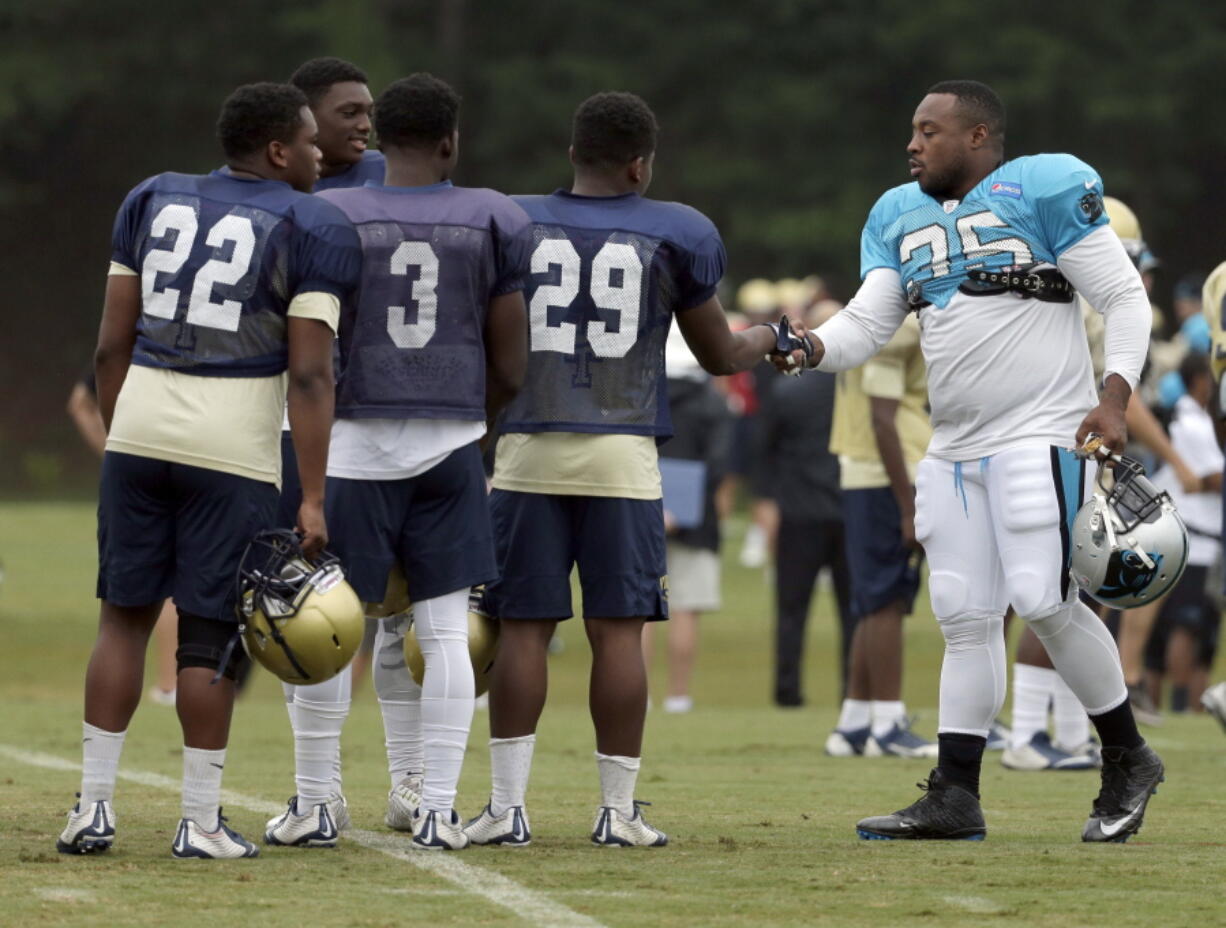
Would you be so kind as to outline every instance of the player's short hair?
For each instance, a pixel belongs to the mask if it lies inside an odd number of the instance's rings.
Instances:
[[[226,156],[234,158],[246,157],[262,149],[271,141],[290,142],[303,124],[302,108],[309,104],[303,92],[293,85],[268,82],[260,82],[239,87],[224,101],[217,125],[217,134]]]
[[[991,137],[996,139],[998,145],[1003,146],[1006,127],[1006,111],[1002,100],[991,87],[981,82],[969,80],[950,80],[938,82],[928,89],[928,94],[949,94],[955,96],[958,100],[959,109],[969,125],[984,124],[988,129]]]
[[[446,82],[428,73],[416,73],[391,83],[379,96],[374,105],[374,129],[381,143],[397,147],[416,148],[433,146],[456,130],[461,99],[458,93]]]
[[[625,92],[603,92],[590,97],[579,106],[574,115],[572,135],[572,146],[576,163],[586,166],[614,167],[626,164],[640,157],[648,157],[655,151],[659,129],[654,113],[643,99],[634,94]]]
[[[306,96],[311,107],[315,106],[334,84],[344,82],[369,83],[367,76],[359,67],[349,61],[335,57],[321,57],[309,60],[300,65],[290,77],[289,82],[301,90]]]

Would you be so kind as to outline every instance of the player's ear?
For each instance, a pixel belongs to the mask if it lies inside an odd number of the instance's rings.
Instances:
[[[266,147],[265,154],[268,161],[272,166],[278,169],[283,169],[287,167],[289,163],[288,152],[288,147],[285,143],[278,140],[271,140]]]
[[[636,186],[640,185],[646,175],[647,167],[646,160],[643,156],[639,156],[629,163],[628,168],[628,176],[631,182]]]
[[[973,148],[979,148],[988,143],[990,133],[987,126],[981,123],[973,127],[971,137],[971,144]]]

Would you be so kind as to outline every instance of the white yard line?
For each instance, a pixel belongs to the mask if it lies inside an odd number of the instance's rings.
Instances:
[[[1005,911],[1004,907],[989,898],[978,896],[949,895],[942,897],[944,902],[952,906],[976,914],[999,914]]]
[[[456,856],[445,852],[414,851],[406,848],[407,838],[358,829],[345,832],[347,840],[417,867],[453,884],[465,892],[482,897],[493,904],[507,909],[523,920],[543,928],[604,928],[596,919],[574,911],[543,894],[527,888],[495,871],[465,863]],[[80,764],[49,754],[26,751],[14,746],[0,744],[0,755],[29,766],[68,772],[80,772]],[[222,804],[270,816],[281,813],[285,803],[277,803],[227,790],[222,793]],[[179,793],[180,781],[156,773],[120,768],[118,778],[161,790]]]

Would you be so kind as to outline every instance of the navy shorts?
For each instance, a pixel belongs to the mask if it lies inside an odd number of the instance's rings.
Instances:
[[[302,492],[296,455],[290,430],[282,430],[281,438],[282,484],[278,503],[276,527],[292,530],[296,528],[298,511],[301,505]]]
[[[181,611],[206,618],[235,621],[236,575],[242,555],[255,534],[274,525],[278,492],[273,484],[208,469],[107,450],[103,460],[98,513],[99,570],[96,596],[116,606],[147,606],[171,596]]]
[[[492,529],[481,454],[475,442],[458,449],[424,474],[399,480],[362,480],[328,477],[325,507],[330,538],[329,549],[340,557],[350,584],[363,602],[378,603],[384,599],[389,573],[396,562],[403,568],[410,598],[417,602],[490,581],[497,575]]]
[[[900,528],[901,514],[892,490],[888,488],[879,488],[844,490],[842,494],[846,554],[851,583],[851,607],[853,615],[859,618],[884,608],[895,602],[902,602],[904,614],[910,614],[919,588],[922,554],[903,545]]]
[[[486,587],[486,607],[499,619],[567,619],[573,615],[570,580],[571,568],[577,564],[583,600],[583,615],[592,618],[642,617],[654,621],[668,618],[665,540],[662,501],[527,493],[494,489],[490,497],[497,547],[500,579]]]

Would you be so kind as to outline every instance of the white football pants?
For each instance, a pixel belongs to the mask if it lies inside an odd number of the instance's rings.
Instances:
[[[925,550],[930,567],[929,585],[932,607],[946,642],[941,678],[939,731],[986,736],[1005,699],[1007,674],[1002,617],[1008,605],[1037,632],[1058,671],[1091,715],[1102,714],[1128,698],[1115,643],[1099,618],[1077,598],[1077,587],[1068,574],[1071,524],[1086,495],[1093,468],[1067,450],[1038,444],[1018,447],[976,461],[956,463],[926,457],[918,466],[916,533]]]

